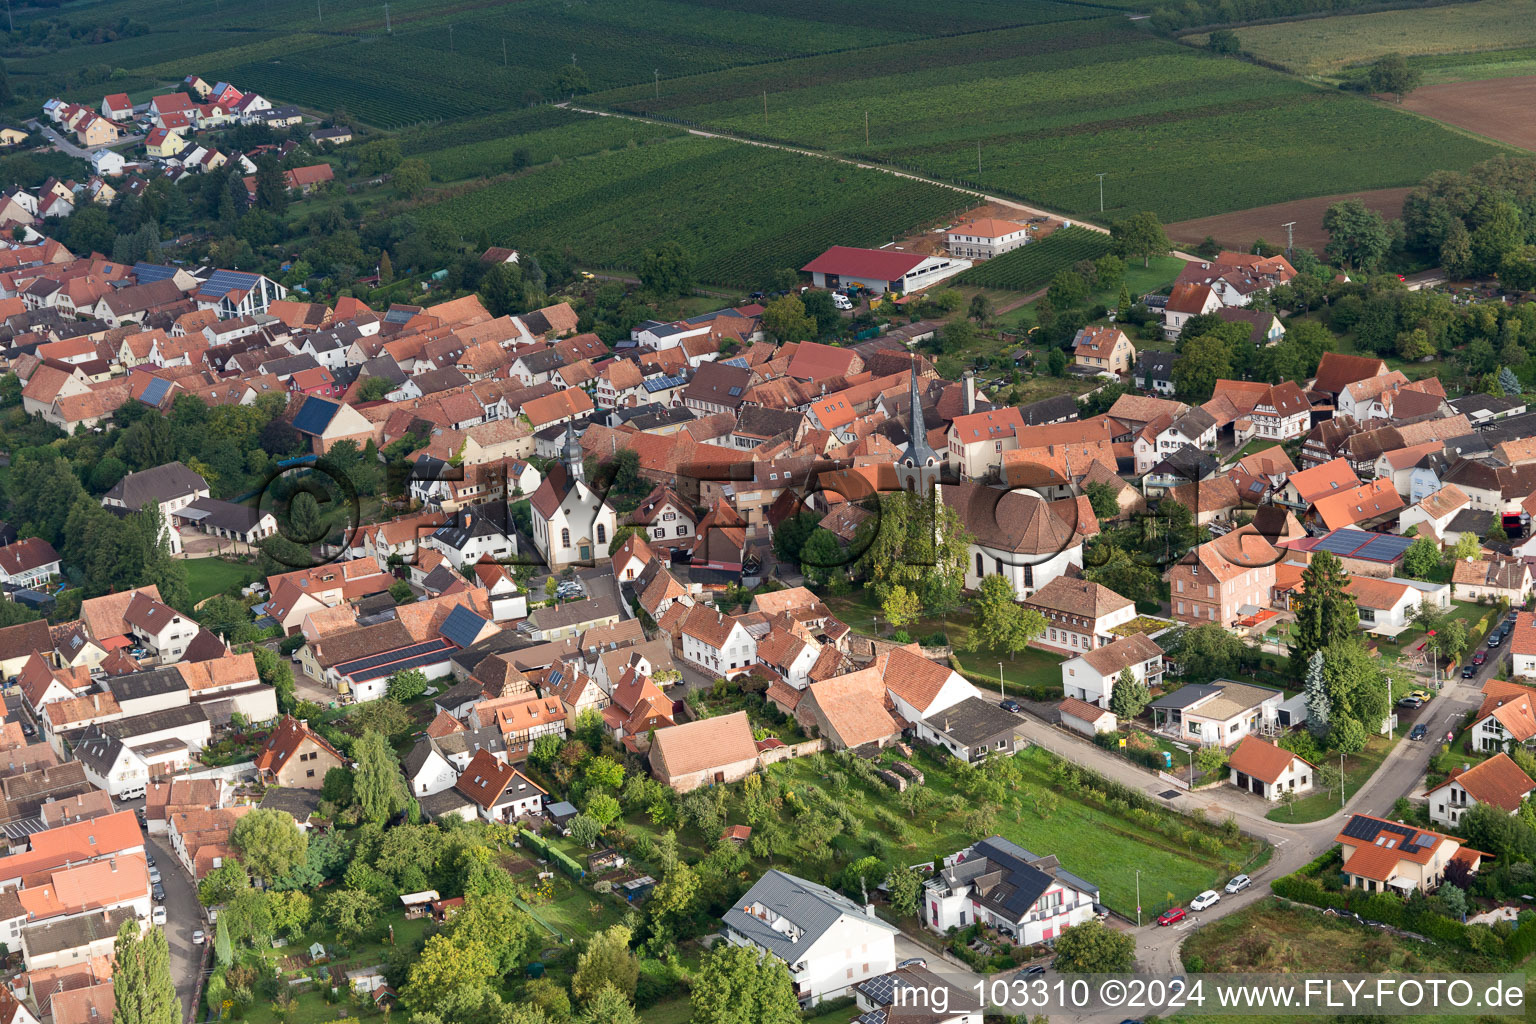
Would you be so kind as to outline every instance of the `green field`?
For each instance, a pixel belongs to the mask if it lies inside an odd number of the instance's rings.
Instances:
[[[1242,50],[1304,74],[1327,76],[1394,51],[1411,57],[1434,55],[1460,55],[1536,46],[1536,21],[1527,0],[1482,0],[1472,3],[1347,15],[1235,29]],[[1188,42],[1203,46],[1206,37],[1202,34],[1187,37]]]
[[[254,565],[241,565],[217,557],[187,558],[183,563],[187,571],[189,594],[194,604],[221,593],[235,586],[242,586],[258,578],[259,574]]]
[[[698,258],[696,270],[699,281],[731,285],[759,284],[775,269],[800,266],[832,244],[877,245],[915,225],[944,219],[971,206],[970,198],[953,190],[807,157],[726,142],[686,137],[618,152],[604,153],[463,192],[418,210],[420,218],[470,238],[483,229],[533,249],[569,247],[584,262],[599,267],[632,267],[647,248],[666,240],[676,240]]]
[[[1077,227],[1057,231],[1038,242],[1026,245],[1003,255],[978,264],[958,277],[956,283],[984,287],[1029,292],[1045,286],[1057,272],[1069,268],[1079,261],[1096,259],[1111,250],[1111,239],[1103,233]]]
[[[1212,55],[1149,36],[1120,17],[868,49],[836,58],[816,57],[700,75],[663,84],[659,99],[641,86],[597,95],[594,103],[875,159],[960,184],[979,186],[1089,218],[1111,219],[1120,213],[1149,209],[1172,221],[1320,194],[1415,183],[1434,169],[1463,166],[1496,153],[1496,148],[1377,103],[1314,86],[1265,68]],[[1106,171],[1104,214],[1099,211],[1097,171]],[[863,112],[870,118],[866,145]]]

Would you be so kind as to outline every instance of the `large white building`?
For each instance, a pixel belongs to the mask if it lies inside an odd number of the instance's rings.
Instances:
[[[609,548],[617,523],[616,513],[607,502],[588,487],[585,481],[581,450],[573,428],[568,428],[561,463],[551,468],[530,499],[533,542],[552,572],[573,564],[608,561]]]
[[[978,921],[1010,936],[1018,943],[1030,945],[1058,938],[1067,928],[1095,919],[1099,888],[1062,868],[1054,856],[1040,857],[1000,836],[993,836],[944,859],[944,868],[925,883],[920,914],[925,925],[942,935],[952,928],[963,928]]]
[[[971,261],[946,255],[929,255],[889,249],[876,250],[839,246],[834,246],[800,269],[812,276],[812,283],[819,288],[839,289],[858,286],[877,295],[888,292],[904,294],[939,282],[970,268]]]
[[[956,225],[946,231],[947,250],[954,256],[970,259],[989,259],[1024,245],[1029,241],[1028,225],[995,218],[984,218]]]
[[[800,1002],[809,1005],[850,995],[856,985],[895,968],[895,927],[877,918],[872,907],[862,907],[829,888],[777,870],[766,872],[723,918],[723,934],[732,945],[754,947],[786,963]]]
[[[968,548],[964,587],[969,590],[978,590],[984,577],[998,573],[1007,577],[1018,600],[1026,600],[1048,583],[1066,573],[1069,566],[1082,567],[1082,540],[1072,525],[1056,514],[1044,498],[1022,491],[1005,491],[968,481],[937,486],[942,500],[952,507],[973,539]]]

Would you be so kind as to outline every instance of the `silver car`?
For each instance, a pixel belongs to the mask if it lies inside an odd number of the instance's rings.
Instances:
[[[1229,881],[1225,888],[1226,894],[1233,894],[1238,893],[1251,886],[1252,882],[1251,878],[1245,874],[1239,874]]]

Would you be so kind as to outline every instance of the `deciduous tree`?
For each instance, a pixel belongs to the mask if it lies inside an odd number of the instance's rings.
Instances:
[[[605,987],[612,987],[627,999],[633,996],[638,977],[639,960],[630,948],[632,934],[630,929],[621,925],[614,925],[594,935],[578,959],[576,969],[571,981],[572,994],[579,1002],[588,1003]]]
[[[114,946],[114,1021],[123,1024],[180,1024],[182,1013],[170,967],[168,944],[163,929],[153,928],[141,935],[138,922],[130,920],[121,925]]]
[[[799,1005],[789,973],[783,962],[771,957],[764,957],[753,947],[717,943],[705,957],[692,989],[690,1024],[795,1024],[800,1020]]]
[[[1088,921],[1066,930],[1057,938],[1055,946],[1056,956],[1052,966],[1061,973],[1124,973],[1133,970],[1135,965],[1135,938],[1130,934],[1110,929],[1097,921]]]
[[[1117,252],[1124,257],[1141,257],[1144,261],[1144,267],[1149,266],[1150,257],[1167,255],[1170,244],[1162,225],[1155,213],[1141,212],[1111,225],[1111,234],[1115,241]]]
[[[237,821],[230,834],[231,843],[246,866],[257,877],[268,882],[287,873],[305,861],[308,839],[305,833],[298,828],[290,813],[272,809],[256,809],[246,814]]]
[[[369,729],[364,732],[354,745],[353,756],[356,763],[354,787],[355,797],[365,819],[381,823],[405,809],[408,795],[398,762],[384,735],[376,730]]]

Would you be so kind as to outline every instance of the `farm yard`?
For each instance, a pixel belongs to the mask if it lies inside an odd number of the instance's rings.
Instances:
[[[1225,246],[1245,249],[1257,238],[1279,240],[1284,237],[1284,223],[1295,222],[1295,244],[1321,252],[1329,238],[1322,226],[1322,219],[1329,205],[1348,199],[1357,199],[1389,220],[1401,217],[1403,201],[1411,189],[1399,187],[1297,200],[1165,225],[1168,237],[1177,243],[1196,245],[1209,236]]]
[[[645,249],[665,240],[677,240],[700,257],[696,271],[699,281],[741,286],[759,283],[776,269],[801,265],[832,244],[877,245],[919,223],[949,218],[972,205],[969,197],[954,190],[820,160],[727,142],[687,137],[567,163],[462,192],[420,209],[420,217],[468,237],[483,229],[498,237],[517,238],[532,248],[570,248],[582,261],[598,267],[632,267]]]
[[[1432,169],[1463,166],[1495,154],[1495,147],[1371,101],[1318,88],[1265,68],[1209,55],[1151,37],[1118,18],[992,33],[983,40],[945,39],[871,48],[840,58],[814,57],[675,79],[659,95],[641,86],[595,96],[593,103],[869,158],[946,180],[991,190],[1072,214],[1107,220],[1126,212],[1152,210],[1169,222],[1321,194],[1414,184]],[[1097,169],[1107,170],[1103,216],[1098,207]],[[868,144],[861,112],[869,111]]]

